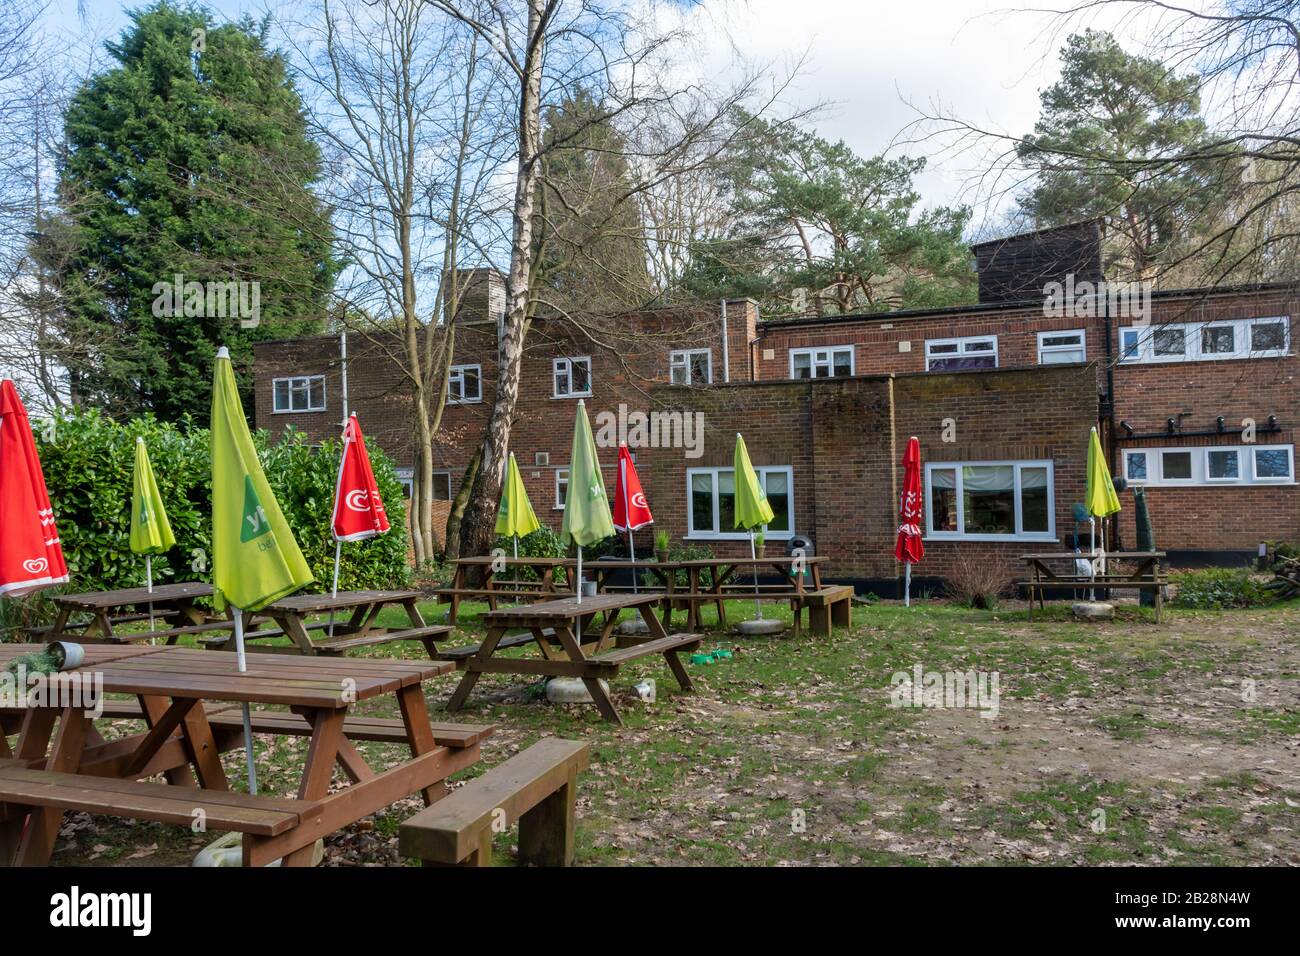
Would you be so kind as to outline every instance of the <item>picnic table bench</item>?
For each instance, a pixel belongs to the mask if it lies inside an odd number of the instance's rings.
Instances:
[[[661,654],[682,689],[688,692],[694,688],[677,653],[700,646],[702,636],[695,633],[668,634],[653,611],[662,596],[657,594],[605,595],[581,598],[567,598],[488,612],[483,619],[488,631],[482,643],[459,652],[453,660],[465,672],[447,707],[453,713],[462,707],[482,673],[504,673],[530,675],[580,677],[601,714],[606,720],[621,724],[621,719],[600,680],[613,678],[623,664],[648,655]],[[619,611],[635,608],[649,628],[649,637],[622,636],[623,647],[609,650]],[[507,630],[525,630],[510,647],[536,643],[543,659],[497,657]],[[604,626],[594,635],[585,634],[589,622],[598,614],[606,616]]]
[[[180,647],[140,646],[125,648],[87,648],[87,662],[69,674],[94,672],[104,693],[136,694],[147,731],[105,743],[82,707],[33,706],[24,710],[16,749],[0,740],[0,864],[45,865],[53,849],[63,812],[70,809],[190,825],[200,810],[209,828],[243,833],[243,864],[259,867],[282,857],[285,865],[309,865],[315,840],[416,792],[428,806],[445,794],[444,778],[475,762],[488,727],[435,730],[425,704],[421,681],[452,670],[450,663],[263,656],[251,659],[247,673],[235,672],[231,658]],[[224,750],[242,746],[242,719],[237,711],[210,710],[205,702],[288,706],[289,713],[255,711],[261,732],[310,734],[311,740],[297,793],[291,798],[231,793],[218,755]],[[411,757],[384,771],[372,770],[351,741],[368,735],[406,744]],[[403,729],[348,716],[353,703],[386,695],[395,695]],[[26,645],[0,645],[0,663],[37,648]],[[329,793],[336,762],[352,785]],[[169,784],[141,782],[159,773],[168,774]],[[191,767],[199,783],[197,790],[188,775]]]
[[[1061,589],[1076,593],[1098,589],[1127,589],[1154,591],[1157,623],[1162,619],[1163,592],[1169,581],[1161,572],[1160,561],[1167,556],[1165,552],[1117,552],[1092,555],[1069,552],[1052,552],[1021,555],[1029,567],[1030,577],[1016,582],[1017,586],[1026,588],[1029,602],[1029,616],[1032,621],[1035,599],[1041,609],[1045,609],[1045,592],[1050,589]],[[1085,574],[1076,569],[1075,561],[1080,559],[1105,564],[1105,568],[1097,573]],[[1111,562],[1133,565],[1130,569],[1115,571],[1109,567]],[[1063,562],[1069,570],[1058,569]]]
[[[457,558],[454,562],[455,568],[450,586],[433,591],[439,603],[450,604],[446,621],[454,626],[457,622],[460,605],[463,601],[486,601],[491,610],[496,610],[500,599],[550,600],[558,596],[573,595],[571,572],[576,566],[575,559],[543,557],[514,557],[498,555]],[[499,569],[530,569],[539,575],[538,580],[516,578],[499,581],[497,575]],[[469,578],[477,573],[480,582],[475,586]]]

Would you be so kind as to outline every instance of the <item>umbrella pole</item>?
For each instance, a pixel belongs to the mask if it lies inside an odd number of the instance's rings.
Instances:
[[[341,541],[336,541],[336,550],[334,564],[332,587],[332,597],[337,599],[338,591],[339,568],[341,555]],[[332,639],[334,631],[334,623],[335,611],[332,607],[330,612],[328,632],[328,636]]]
[[[632,574],[634,594],[639,593],[637,579],[638,575],[635,565],[635,552],[633,542],[633,532],[629,527],[628,531],[629,557],[633,565]]]
[[[905,582],[904,603],[905,607],[910,607],[910,588],[911,566],[910,562],[905,562]]]
[[[257,795],[257,784],[250,712],[250,705],[245,701],[242,705],[242,716],[246,749],[246,757],[249,791],[250,795]],[[237,663],[238,670],[242,673],[247,670],[244,643],[242,608],[233,608]]]
[[[1090,551],[1091,557],[1095,558],[1096,554],[1096,522],[1095,517],[1089,516],[1090,532]],[[1089,601],[1095,601],[1095,588],[1090,588],[1089,597]],[[1095,578],[1095,566],[1090,560],[1090,577]]]
[[[759,590],[757,576],[756,551],[754,531],[750,528],[751,557],[755,562],[752,566],[755,594],[755,600],[756,616],[759,621],[763,620],[761,602],[759,598]]]
[[[512,534],[513,546],[513,553],[516,564],[514,571],[516,575],[520,573],[517,563],[518,559],[518,534]],[[518,606],[520,601],[519,596],[516,596],[513,602],[514,606]],[[519,590],[519,578],[516,577],[514,584],[515,589]]]
[[[151,555],[146,554],[146,567],[147,589],[151,595],[153,591],[151,561]],[[153,631],[155,627],[154,612],[153,601],[148,602],[149,624],[149,630]],[[154,640],[152,637],[149,642],[152,644]]]
[[[582,545],[577,546],[577,556],[576,579],[575,593],[576,603],[581,604],[582,588]]]

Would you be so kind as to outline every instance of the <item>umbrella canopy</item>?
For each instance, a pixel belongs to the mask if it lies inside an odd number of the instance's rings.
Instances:
[[[0,381],[0,530],[0,596],[16,597],[44,587],[67,582],[69,578],[42,470],[25,408],[12,381]]]
[[[135,554],[150,555],[165,552],[174,546],[175,540],[157,485],[143,437],[137,437],[135,449],[133,480],[132,512],[129,539],[130,548]]]
[[[345,424],[342,437],[342,451],[331,524],[334,538],[337,542],[364,540],[388,532],[390,526],[368,456],[363,435],[354,412]]]
[[[223,347],[216,356],[211,413],[212,500],[213,514],[212,553],[213,582],[218,610],[228,605],[253,611],[296,591],[314,579],[264,475],[242,410],[228,351]]]
[[[613,527],[620,532],[632,532],[653,524],[653,518],[630,452],[625,443],[621,443],[619,451],[618,472],[618,483],[613,513]]]
[[[922,538],[921,525],[923,514],[923,500],[920,469],[921,465],[919,442],[916,437],[910,437],[902,462],[904,472],[903,485],[900,497],[900,520],[894,553],[897,560],[907,565],[918,563],[924,556],[924,546]]]
[[[735,517],[735,528],[751,530],[767,524],[774,519],[774,514],[751,463],[743,438],[738,431],[734,453]]]
[[[614,534],[614,526],[598,460],[596,448],[583,400],[578,401],[561,533],[562,539],[582,547],[591,545]]]
[[[1088,449],[1085,504],[1089,514],[1095,517],[1102,517],[1120,511],[1121,507],[1107,466],[1097,430],[1093,426],[1090,436]]]
[[[506,479],[502,492],[495,530],[498,535],[524,537],[540,529],[541,525],[529,500],[513,451],[509,457]]]

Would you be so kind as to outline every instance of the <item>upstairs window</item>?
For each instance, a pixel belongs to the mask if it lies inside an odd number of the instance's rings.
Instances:
[[[461,365],[451,366],[448,384],[448,396],[447,400],[449,404],[477,403],[482,401],[481,366],[477,365]]]
[[[951,371],[977,369],[990,369],[998,367],[997,336],[981,336],[934,340],[926,340],[927,371]]]
[[[323,375],[273,379],[273,413],[317,412],[326,410],[325,391],[325,379]]]
[[[1206,323],[1178,323],[1153,326],[1136,326],[1119,329],[1120,360],[1125,363],[1150,363],[1192,361],[1237,360],[1255,358],[1281,357],[1289,354],[1290,317],[1267,317],[1263,318],[1215,321]]]
[[[851,345],[825,348],[799,348],[790,350],[790,378],[795,379],[846,377],[854,375],[854,350]]]
[[[675,385],[705,385],[711,383],[711,349],[693,349],[672,351],[670,355],[670,381]]]
[[[1081,330],[1038,332],[1038,364],[1051,364],[1080,363],[1086,361],[1085,332]]]
[[[566,357],[553,359],[553,368],[554,398],[591,397],[591,357]]]

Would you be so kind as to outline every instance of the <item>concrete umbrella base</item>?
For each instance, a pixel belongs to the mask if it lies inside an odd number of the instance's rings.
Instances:
[[[1073,602],[1072,611],[1074,618],[1085,620],[1109,620],[1114,618],[1115,608],[1111,605],[1106,603],[1090,601]]]
[[[756,636],[777,634],[786,630],[786,625],[778,619],[763,619],[761,620],[748,620],[739,622],[735,628],[736,633],[745,636]]]

